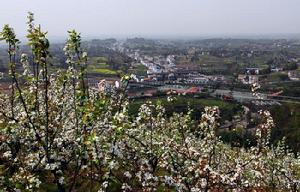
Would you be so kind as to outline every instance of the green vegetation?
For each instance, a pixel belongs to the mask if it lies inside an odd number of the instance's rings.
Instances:
[[[232,146],[237,147],[243,147],[248,148],[253,146],[256,144],[256,140],[255,136],[251,133],[244,131],[246,130],[242,130],[236,129],[238,130],[224,131],[218,133],[218,134],[224,142],[228,143]]]
[[[110,69],[97,68],[99,69],[94,69],[91,71],[90,72],[102,74],[109,75],[116,75],[117,73],[117,72]]]
[[[284,137],[286,137],[286,142],[291,149],[295,152],[299,152],[300,150],[300,104],[290,104],[286,103],[282,105],[274,107],[271,111],[271,113],[275,123],[275,127],[272,131],[272,138],[274,141],[278,141]]]
[[[106,62],[108,62],[107,58],[103,57],[91,57],[91,59],[89,59],[88,68],[88,72],[92,73],[96,73],[106,75],[116,75],[118,74],[116,70],[111,69],[110,65]]]
[[[263,91],[268,92],[270,90],[272,90],[272,92],[279,91],[283,91],[282,95],[295,97],[299,97],[300,93],[300,89],[299,82],[279,82],[268,85],[267,84],[262,86],[263,90]]]
[[[143,66],[145,65],[137,64],[139,65],[134,65],[130,70],[129,68],[129,73],[137,75],[141,75],[142,76],[147,75],[147,67]]]
[[[201,55],[198,60],[197,63],[201,64],[216,65],[223,64],[227,64],[235,62],[235,59],[233,58],[226,58],[218,57],[210,55]]]
[[[171,115],[175,112],[181,113],[182,112],[186,112],[190,109],[194,110],[192,115],[194,119],[199,119],[203,110],[205,106],[217,106],[220,108],[222,120],[230,120],[234,114],[235,114],[242,109],[241,108],[239,104],[226,102],[221,100],[215,99],[194,98],[190,96],[176,96],[172,102],[169,102],[167,98],[166,97],[158,98],[153,98],[144,100],[137,100],[130,103],[129,110],[129,114],[133,115],[137,114],[139,109],[141,105],[147,101],[151,101],[153,103],[158,103],[165,107],[166,109],[166,114]]]
[[[282,72],[278,72],[276,73],[272,73],[268,75],[266,81],[272,82],[276,82],[289,80],[289,78],[287,74],[287,73]]]
[[[109,60],[105,57],[93,57],[89,58],[89,64],[98,64],[107,63],[108,61]]]

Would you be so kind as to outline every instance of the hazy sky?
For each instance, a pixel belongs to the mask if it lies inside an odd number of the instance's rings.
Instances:
[[[66,36],[66,31],[73,28],[82,33],[84,37],[92,36],[96,37],[141,36],[192,36],[215,35],[225,34],[229,35],[293,33],[300,33],[300,0],[1,0],[0,11],[0,25],[2,26],[7,23],[11,25],[19,35],[24,35],[26,31],[26,15],[29,10],[35,13],[36,23],[41,23],[43,28],[49,32],[49,36],[57,36],[62,37]]]

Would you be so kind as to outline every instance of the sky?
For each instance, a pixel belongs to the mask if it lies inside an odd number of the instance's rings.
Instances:
[[[26,16],[28,11],[34,12],[37,24],[42,24],[43,30],[48,31],[50,37],[65,37],[68,29],[75,29],[85,37],[165,37],[181,37],[220,36],[275,34],[300,34],[300,0],[1,0],[0,13],[0,27],[8,23],[13,27],[18,35],[23,36],[26,32]]]

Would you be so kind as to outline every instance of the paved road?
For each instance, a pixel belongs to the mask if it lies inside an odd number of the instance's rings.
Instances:
[[[232,97],[236,100],[241,101],[254,100],[258,99],[258,98],[254,96],[251,92],[246,92],[234,91],[218,89],[216,90],[212,93],[213,96],[220,95],[232,95]],[[260,94],[260,97],[263,99],[267,99],[267,95],[265,94]]]
[[[255,101],[256,101],[259,99],[250,92],[246,92],[234,91],[218,89],[211,93],[212,96],[221,95],[232,95],[232,97],[236,100],[240,102]],[[275,104],[282,102],[291,103],[295,103],[300,104],[300,101],[290,100],[289,99],[289,97],[286,97],[282,99],[269,99],[267,98],[267,94],[259,94],[261,99],[260,100],[259,102],[265,103],[268,104],[268,103],[270,104],[274,103]],[[290,99],[293,99],[300,100],[300,98],[292,97]]]

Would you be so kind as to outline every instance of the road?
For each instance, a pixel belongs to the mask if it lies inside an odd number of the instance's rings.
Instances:
[[[211,92],[212,97],[213,96],[220,95],[230,95],[236,100],[239,102],[256,101],[268,103],[269,102],[270,104],[270,102],[274,104],[285,102],[286,103],[295,103],[300,104],[300,97],[285,97],[282,99],[269,99],[267,98],[267,94],[259,94],[260,98],[261,99],[259,99],[250,92],[233,91],[227,90],[217,89]],[[288,99],[294,99],[299,100],[299,101],[291,100]]]
[[[240,101],[240,102],[252,100],[257,100],[258,98],[254,96],[251,92],[247,92],[233,91],[228,90],[216,89],[215,91],[211,93],[213,96],[220,95],[230,95],[236,100]],[[260,94],[261,99],[267,99],[267,95],[265,94]]]

